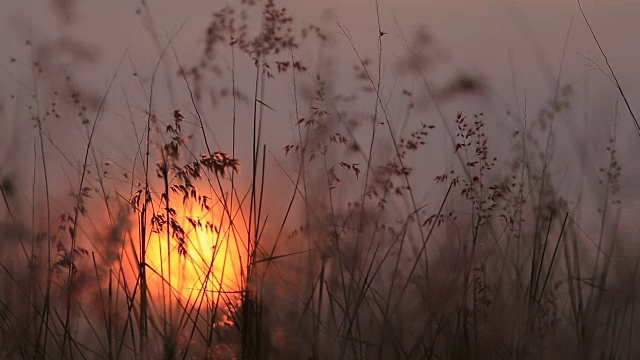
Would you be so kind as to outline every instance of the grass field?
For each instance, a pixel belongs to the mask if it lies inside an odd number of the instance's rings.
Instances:
[[[383,30],[377,2],[368,10],[378,25],[375,53],[365,55],[344,24],[329,24],[332,28],[303,24],[273,0],[253,0],[214,10],[194,63],[184,62],[170,35],[162,36],[149,30],[157,49],[154,68],[144,68],[126,51],[99,94],[86,90],[72,67],[57,67],[35,38],[24,39],[25,56],[12,55],[9,70],[19,84],[6,94],[0,115],[6,127],[0,171],[0,358],[15,359],[636,359],[640,354],[637,302],[639,254],[635,245],[636,224],[622,222],[628,189],[620,188],[624,170],[617,151],[619,119],[633,112],[612,68],[603,67],[620,102],[611,114],[605,143],[589,144],[602,155],[591,164],[597,171],[580,175],[562,172],[565,162],[580,161],[557,153],[557,126],[573,103],[576,90],[558,75],[556,89],[541,108],[508,113],[509,127],[502,126],[488,113],[451,113],[444,107],[484,97],[492,89],[478,76],[453,74],[436,83],[431,80],[436,45],[425,30],[402,36],[406,49],[392,64],[385,52],[393,38]],[[347,43],[350,53],[334,57],[332,43]],[[81,47],[59,44],[72,56],[88,56]],[[148,24],[154,22],[142,1],[139,15]]]

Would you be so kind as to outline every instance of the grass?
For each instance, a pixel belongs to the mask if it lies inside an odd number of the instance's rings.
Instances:
[[[411,41],[399,31],[406,48],[396,82],[409,75],[418,87],[391,88],[385,51],[390,35],[381,21],[377,1],[373,10],[377,24],[375,60],[367,59],[343,23],[333,37],[319,26],[297,24],[288,11],[271,0],[243,2],[217,10],[206,30],[201,57],[192,65],[184,64],[174,46],[174,34],[161,41],[146,3],[140,10],[159,53],[154,67],[147,73],[125,52],[100,98],[83,90],[72,73],[62,81],[46,81],[49,69],[38,57],[34,38],[27,41],[31,59],[14,59],[11,66],[29,66],[28,84],[22,94],[10,95],[20,122],[31,122],[31,133],[15,137],[32,145],[34,153],[14,153],[16,165],[0,167],[2,250],[0,257],[0,355],[4,358],[55,359],[205,359],[510,359],[573,358],[632,359],[638,356],[636,312],[639,257],[625,231],[634,224],[621,224],[624,201],[617,147],[618,111],[616,106],[609,143],[596,145],[605,156],[599,172],[586,179],[562,178],[554,153],[557,135],[554,123],[567,115],[574,89],[562,85],[560,71],[554,96],[533,116],[531,111],[510,115],[513,125],[509,132],[491,127],[491,114],[448,114],[443,105],[490,91],[479,79],[463,74],[436,86],[428,76],[434,65],[426,60],[434,47],[428,35],[418,31]],[[329,56],[334,41],[347,43],[353,63],[353,89],[341,87]],[[581,180],[595,190],[581,197],[560,190],[562,182],[579,185]],[[426,159],[434,153],[443,160],[441,168]],[[616,87],[630,112],[632,108],[616,79]],[[115,127],[125,130],[114,140],[110,134]],[[157,84],[165,72],[166,90]],[[496,154],[507,143],[510,151]],[[321,49],[308,57],[308,48]]]

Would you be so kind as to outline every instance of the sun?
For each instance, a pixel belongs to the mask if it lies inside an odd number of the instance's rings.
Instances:
[[[163,222],[163,226],[150,227],[154,230],[147,236],[146,247],[147,285],[150,294],[154,299],[163,298],[170,301],[195,302],[202,300],[206,302],[220,302],[219,297],[226,299],[230,298],[229,294],[237,293],[240,289],[242,264],[239,256],[242,246],[233,226],[230,226],[229,217],[223,210],[222,205],[206,207],[188,202],[183,204],[182,199],[177,199],[171,203],[170,213],[159,211],[155,216]]]

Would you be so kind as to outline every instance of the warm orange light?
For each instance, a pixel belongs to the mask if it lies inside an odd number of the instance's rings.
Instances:
[[[234,229],[229,226],[228,217],[219,206],[203,209],[200,205],[190,204],[182,205],[182,198],[170,204],[175,211],[174,219],[184,231],[184,241],[186,252],[181,251],[179,238],[170,227],[168,235],[166,225],[160,231],[151,233],[147,238],[146,259],[147,269],[147,284],[150,295],[157,300],[162,299],[173,301],[177,299],[183,302],[198,302],[223,304],[234,296],[230,295],[240,290],[240,274],[241,264],[239,254],[242,245],[236,238]]]

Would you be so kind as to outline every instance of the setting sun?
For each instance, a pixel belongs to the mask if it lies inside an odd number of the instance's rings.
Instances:
[[[229,226],[221,206],[212,207],[207,210],[198,205],[188,203],[183,205],[181,200],[177,200],[172,203],[175,213],[172,217],[175,222],[169,221],[169,235],[165,226],[154,231],[147,238],[146,260],[148,289],[152,297],[178,298],[188,301],[196,301],[204,296],[205,301],[214,301],[219,295],[239,291],[240,263],[238,252],[241,245],[237,243],[233,228]]]

